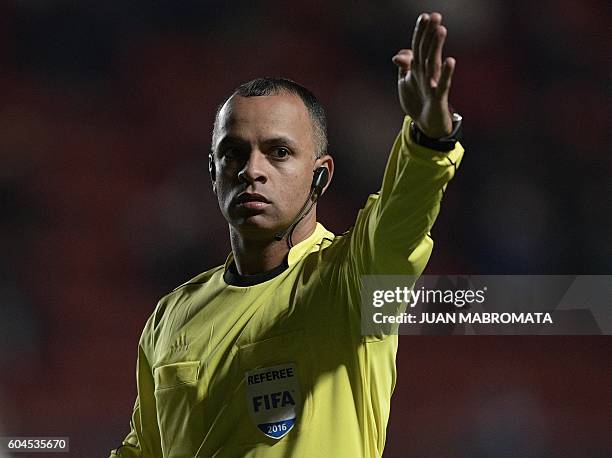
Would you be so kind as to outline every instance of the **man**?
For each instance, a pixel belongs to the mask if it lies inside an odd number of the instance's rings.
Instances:
[[[242,85],[220,106],[215,123],[210,166],[213,189],[229,228],[232,250],[225,264],[198,276],[162,298],[146,324],[139,345],[137,376],[138,394],[128,436],[110,456],[185,457],[380,457],[383,451],[391,397],[395,383],[397,336],[362,336],[360,325],[360,277],[365,274],[421,274],[433,248],[429,232],[438,211],[443,190],[454,174],[464,151],[455,139],[459,125],[448,109],[448,94],[455,63],[453,58],[441,59],[446,32],[439,13],[420,15],[413,36],[412,50],[404,49],[392,58],[398,69],[399,100],[407,116],[391,152],[380,194],[372,195],[358,215],[354,228],[337,237],[316,221],[316,200],[325,192],[334,173],[333,158],[327,154],[324,111],[309,91],[288,79],[263,78]]]

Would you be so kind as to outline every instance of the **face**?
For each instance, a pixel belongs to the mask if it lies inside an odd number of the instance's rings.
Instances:
[[[225,105],[219,113],[214,151],[216,173],[215,190],[222,213],[233,229],[244,235],[268,236],[290,224],[308,197],[314,170],[322,161],[315,161],[315,147],[312,124],[307,109],[299,97],[282,92],[277,95],[249,97],[233,96]]]

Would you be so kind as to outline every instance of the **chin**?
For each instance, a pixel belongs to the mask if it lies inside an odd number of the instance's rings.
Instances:
[[[243,235],[247,235],[254,238],[271,238],[273,235],[284,227],[275,221],[271,221],[269,217],[263,214],[258,214],[245,217],[237,218],[229,224],[237,231]]]

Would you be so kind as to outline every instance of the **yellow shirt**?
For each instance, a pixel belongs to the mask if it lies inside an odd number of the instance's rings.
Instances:
[[[392,148],[380,193],[371,196],[359,214],[353,229],[338,237],[319,224],[309,237],[289,250],[287,269],[272,279],[245,288],[226,284],[223,273],[232,261],[231,254],[226,264],[199,275],[161,299],[144,328],[139,344],[137,371],[138,392],[129,432],[121,447],[111,452],[111,457],[376,457],[382,456],[396,372],[397,336],[362,336],[360,318],[360,278],[366,274],[390,274],[421,275],[434,245],[429,233],[438,212],[443,191],[464,154],[460,144],[446,154],[415,145],[408,136],[408,117]]]

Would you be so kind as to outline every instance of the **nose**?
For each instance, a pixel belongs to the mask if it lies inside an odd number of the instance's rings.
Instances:
[[[265,169],[267,161],[264,155],[257,151],[252,151],[248,158],[248,159],[238,174],[238,179],[241,181],[252,185],[257,182],[264,184],[267,182],[267,176]]]

